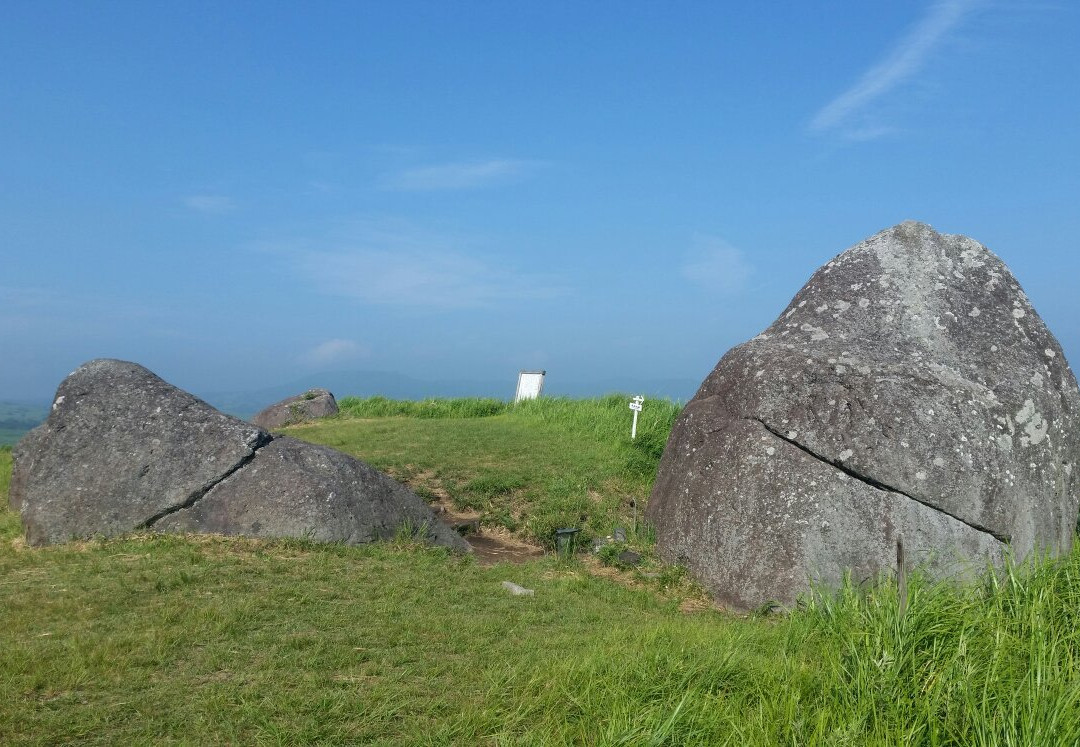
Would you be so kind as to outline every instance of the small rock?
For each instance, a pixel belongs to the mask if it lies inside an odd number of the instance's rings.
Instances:
[[[632,567],[637,565],[640,562],[641,558],[640,554],[631,550],[625,550],[618,555],[618,561],[623,565]]]
[[[252,423],[264,429],[269,430],[337,414],[339,409],[333,394],[328,390],[319,388],[285,399],[266,408],[260,412],[252,419]]]
[[[509,581],[503,581],[501,584],[503,588],[509,591],[511,595],[518,596],[530,596],[534,595],[534,590],[525,588],[519,585]]]

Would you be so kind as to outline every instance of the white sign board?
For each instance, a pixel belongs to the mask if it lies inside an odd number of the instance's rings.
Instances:
[[[527,399],[535,399],[540,396],[543,388],[544,378],[547,371],[521,371],[519,374],[514,402],[518,402]]]
[[[639,395],[634,397],[629,405],[629,409],[633,410],[633,419],[631,436],[632,440],[636,439],[636,431],[639,413],[642,411],[644,398]]]

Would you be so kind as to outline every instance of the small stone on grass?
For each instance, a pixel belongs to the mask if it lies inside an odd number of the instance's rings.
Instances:
[[[534,590],[525,588],[510,581],[503,581],[501,585],[510,592],[511,595],[518,596],[530,596],[534,595]]]

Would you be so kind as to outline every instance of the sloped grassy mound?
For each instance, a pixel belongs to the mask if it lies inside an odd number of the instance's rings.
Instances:
[[[446,497],[456,508],[475,510],[485,524],[500,526],[551,548],[556,528],[578,527],[577,544],[584,547],[593,537],[610,535],[617,526],[628,530],[630,538],[646,544],[649,538],[639,515],[653,484],[659,459],[681,405],[669,401],[647,400],[639,419],[636,439],[631,439],[630,397],[616,394],[594,399],[544,398],[515,404],[484,399],[436,399],[424,401],[342,398],[339,417],[289,429],[290,434],[348,452],[399,478],[425,498]]]

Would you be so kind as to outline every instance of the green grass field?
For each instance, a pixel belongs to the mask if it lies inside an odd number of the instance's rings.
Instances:
[[[0,744],[337,743],[383,744],[792,745],[824,744],[1073,745],[1080,743],[1080,554],[1011,571],[964,591],[911,578],[903,617],[893,585],[819,598],[788,614],[741,618],[702,606],[692,584],[627,572],[600,572],[594,561],[545,558],[520,565],[479,566],[473,559],[401,542],[356,548],[287,541],[142,536],[30,550],[21,543],[18,518],[5,508],[11,452],[0,449]],[[347,415],[290,432],[358,454],[420,487],[475,506],[495,525],[509,515],[519,534],[542,539],[549,526],[581,517],[596,535],[630,519],[625,497],[646,495],[657,456],[647,437],[639,447],[628,444],[624,400],[558,401],[482,414],[418,417],[414,412],[377,416],[358,405]],[[499,585],[507,579],[536,590],[533,597],[510,597]],[[664,436],[676,407],[645,429]],[[641,532],[633,541],[646,550],[649,537]]]

